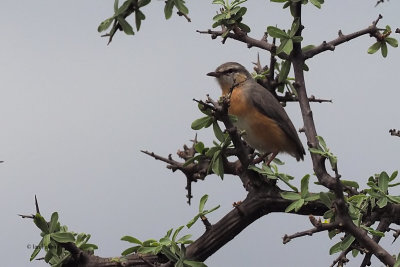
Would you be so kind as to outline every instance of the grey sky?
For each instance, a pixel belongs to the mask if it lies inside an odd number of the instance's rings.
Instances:
[[[40,241],[39,231],[31,221],[18,218],[16,214],[34,213],[34,194],[38,196],[42,214],[48,218],[53,211],[59,211],[61,222],[74,231],[93,234],[91,241],[99,245],[98,256],[118,256],[129,244],[118,240],[124,235],[131,235],[140,239],[159,238],[170,228],[185,224],[196,213],[197,205],[186,205],[185,177],[179,173],[171,173],[164,164],[139,153],[142,148],[164,155],[173,154],[196,133],[189,128],[192,121],[202,115],[191,98],[204,98],[208,93],[216,99],[220,94],[217,84],[205,74],[225,61],[238,61],[250,69],[259,51],[263,64],[269,61],[267,53],[231,40],[224,45],[208,36],[195,33],[195,29],[209,29],[217,7],[206,1],[188,1],[192,24],[177,16],[168,21],[163,20],[163,1],[155,1],[143,10],[147,17],[140,32],[133,37],[118,34],[109,46],[96,30],[101,21],[111,15],[113,1],[19,1],[3,0],[0,12],[2,39],[0,46],[0,84],[1,88],[0,109],[2,129],[0,133],[0,159],[5,161],[0,167],[0,209],[2,213],[0,236],[3,266],[45,266],[43,262],[28,263],[32,250],[26,246]],[[366,36],[341,46],[334,52],[327,52],[308,62],[311,71],[306,76],[309,94],[334,100],[334,104],[312,104],[318,133],[323,136],[339,160],[339,169],[344,179],[354,179],[362,183],[372,174],[385,170],[391,172],[399,168],[400,140],[387,134],[390,128],[400,128],[398,113],[399,88],[398,81],[400,50],[389,47],[389,58],[383,59],[379,54],[367,55],[366,50],[374,41]],[[329,247],[338,241],[330,241],[325,233],[282,244],[281,236],[312,227],[306,217],[280,214],[274,214],[258,220],[206,262],[210,266],[311,266],[308,257],[313,257],[312,266],[329,266],[335,257],[328,255]],[[374,1],[326,1],[321,11],[310,5],[304,9],[304,44],[315,44],[335,38],[339,29],[347,33],[367,27],[381,13],[384,17],[379,25],[400,27],[398,17],[400,3],[396,0],[374,8]],[[209,217],[214,222],[232,209],[231,204],[246,197],[239,179],[228,176],[223,181],[211,175],[206,180],[193,185],[194,203],[205,193],[209,194],[209,208],[221,203],[221,208]],[[268,25],[289,28],[290,15],[278,5],[267,1],[250,1],[244,22],[252,28],[251,37],[260,38]],[[306,161],[298,163],[290,157],[278,156],[287,163],[281,170],[294,175],[298,182],[305,173],[313,173],[308,154]],[[297,128],[302,126],[298,104],[288,104],[287,110]],[[210,130],[199,132],[199,139],[210,145],[213,137]],[[196,225],[191,233],[196,237],[202,233],[203,225]],[[393,252],[400,250],[395,242]]]

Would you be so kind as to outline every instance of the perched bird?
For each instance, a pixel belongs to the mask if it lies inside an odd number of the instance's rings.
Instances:
[[[284,109],[277,99],[266,89],[260,85],[253,79],[251,75],[241,64],[234,62],[228,62],[221,65],[213,72],[206,75],[216,77],[224,95],[231,93],[230,99],[229,114],[235,115],[239,120],[235,123],[239,130],[245,131],[244,140],[252,147],[263,153],[273,154],[267,162],[267,166],[274,159],[279,152],[285,152],[296,158],[299,161],[304,159],[305,152],[304,148],[292,123]]]

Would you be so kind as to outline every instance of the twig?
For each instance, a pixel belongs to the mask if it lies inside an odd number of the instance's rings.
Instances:
[[[176,13],[180,16],[184,16],[182,17],[187,18],[185,19],[189,22],[191,22],[191,18],[187,16],[188,15],[183,13],[179,11]]]
[[[140,259],[149,266],[151,267],[155,267],[156,266],[141,256],[139,256]]]
[[[385,0],[378,0],[375,5],[376,8],[379,4],[386,2],[385,1]],[[390,0],[386,0],[388,1]]]
[[[335,47],[345,42],[347,42],[351,40],[366,34],[369,34],[378,38],[379,30],[376,26],[378,22],[382,17],[383,16],[379,15],[378,19],[373,22],[372,25],[362,30],[346,35],[344,35],[340,30],[339,33],[339,37],[329,42],[324,41],[322,44],[316,47],[305,52],[304,53],[304,59],[308,59],[322,52],[329,50],[334,51]]]
[[[392,242],[392,244],[395,242],[400,235],[400,229],[398,229],[388,228],[392,231],[394,231],[393,235],[394,239]]]
[[[323,223],[319,220],[316,220],[315,217],[310,215],[309,217],[310,221],[315,227],[311,229],[293,234],[291,235],[285,235],[283,238],[283,244],[285,244],[296,238],[306,236],[311,236],[315,233],[321,232],[324,231],[329,231],[331,230],[340,228],[340,224],[336,222],[332,223],[326,223],[328,224]]]
[[[206,216],[202,216],[200,217],[206,229],[206,231],[209,231],[212,227],[212,226],[207,217]]]
[[[260,40],[255,39],[246,35],[242,35],[234,33],[229,33],[225,36],[228,38],[234,39],[240,41],[249,45],[252,47],[257,47],[268,51],[272,51],[273,47],[273,45],[269,43],[265,40],[264,39]],[[198,33],[203,34],[210,34],[213,39],[214,39],[223,34],[224,34],[224,31],[214,31],[210,29],[206,31],[203,31],[197,30]],[[280,53],[278,56],[283,59],[287,59],[290,57],[284,53]]]
[[[400,130],[392,129],[390,129],[389,132],[392,136],[396,136],[400,137]]]
[[[330,266],[330,267],[334,267],[337,263],[339,265],[337,266],[342,266],[349,261],[346,256],[347,256],[347,254],[353,249],[350,247],[348,248],[344,251],[343,250],[340,254],[333,262]]]
[[[277,95],[276,98],[277,98],[279,102],[299,102],[299,98],[293,94],[287,93],[283,96],[281,96]],[[333,103],[332,99],[323,99],[317,98],[313,95],[309,96],[311,97],[308,97],[309,102],[326,103],[326,102],[331,103]]]

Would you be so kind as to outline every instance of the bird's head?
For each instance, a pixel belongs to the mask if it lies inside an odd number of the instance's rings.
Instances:
[[[209,73],[206,75],[216,77],[217,80],[222,90],[224,95],[232,91],[232,89],[247,80],[252,78],[251,74],[245,69],[245,67],[238,63],[234,62],[228,62],[221,65],[213,72]]]

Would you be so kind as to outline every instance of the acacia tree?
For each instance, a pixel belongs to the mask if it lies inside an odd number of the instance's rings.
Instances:
[[[261,162],[257,153],[242,140],[241,133],[235,127],[235,117],[228,115],[229,95],[218,100],[211,99],[197,100],[199,109],[205,115],[192,123],[192,128],[198,130],[212,126],[217,141],[210,148],[195,138],[191,146],[185,146],[178,153],[180,160],[161,156],[152,152],[142,151],[147,155],[167,163],[167,167],[173,171],[179,170],[187,177],[188,203],[192,198],[191,189],[192,183],[203,180],[213,173],[221,177],[227,174],[237,176],[243,184],[248,196],[241,202],[235,203],[234,209],[212,225],[205,216],[219,207],[205,209],[207,194],[201,198],[198,212],[192,220],[186,224],[187,229],[200,220],[205,226],[205,233],[192,242],[189,235],[180,237],[179,233],[185,226],[172,229],[161,239],[141,241],[131,236],[125,236],[121,239],[134,245],[123,252],[121,257],[103,258],[93,254],[97,246],[89,243],[90,235],[70,232],[66,226],[61,226],[57,213],[53,213],[48,222],[41,214],[36,200],[36,215],[22,215],[32,219],[41,231],[42,240],[30,259],[35,258],[42,248],[46,252],[44,260],[54,266],[205,266],[203,262],[260,217],[276,212],[308,216],[312,227],[307,230],[283,237],[284,244],[299,237],[325,231],[332,237],[339,234],[343,239],[331,247],[330,254],[340,253],[332,265],[342,266],[349,260],[347,256],[350,252],[355,256],[362,254],[363,260],[361,266],[369,266],[373,255],[387,266],[400,266],[400,257],[393,256],[379,244],[386,232],[393,231],[396,239],[400,234],[400,230],[390,228],[391,224],[400,224],[400,197],[389,195],[389,188],[400,184],[395,182],[397,171],[390,175],[384,172],[371,176],[363,190],[355,181],[342,179],[338,169],[338,161],[322,137],[317,134],[310,103],[330,101],[308,96],[304,73],[308,68],[306,61],[326,51],[333,51],[335,47],[364,35],[369,35],[374,41],[367,53],[374,53],[380,50],[383,57],[388,55],[388,45],[398,47],[397,40],[392,37],[391,27],[379,28],[380,16],[369,26],[350,34],[344,34],[340,31],[336,38],[316,46],[302,46],[302,7],[311,4],[320,9],[324,0],[270,0],[279,3],[292,14],[292,28],[285,30],[270,25],[261,41],[249,36],[250,27],[243,23],[246,13],[245,0],[224,1],[214,0],[213,4],[221,5],[220,12],[213,17],[215,30],[197,31],[216,39],[221,38],[224,44],[228,38],[245,43],[250,47],[257,47],[270,52],[269,66],[262,66],[259,60],[256,64],[254,77],[283,104],[293,100],[299,103],[304,125],[301,131],[305,133],[317,183],[322,186],[321,192],[309,192],[311,175],[295,174],[302,177],[299,189],[292,182],[293,176],[279,171],[280,160],[275,160],[269,167]],[[135,32],[126,18],[134,16],[137,31],[145,17],[142,8],[152,0],[126,0],[122,5],[116,0],[114,6],[114,15],[102,22],[98,29],[100,33],[110,28],[106,35],[110,43],[120,30],[131,36]],[[164,9],[166,20],[172,16],[174,10],[189,21],[188,10],[183,0],[166,0]],[[400,135],[395,129],[390,129],[391,135]],[[289,77],[292,69],[295,77]]]

